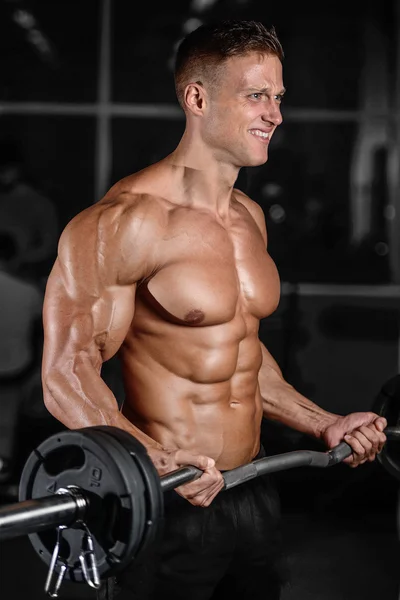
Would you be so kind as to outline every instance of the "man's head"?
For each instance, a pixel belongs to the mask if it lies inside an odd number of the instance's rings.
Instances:
[[[218,84],[218,77],[225,62],[232,57],[239,57],[254,53],[273,55],[283,61],[284,53],[280,42],[273,27],[268,29],[262,23],[254,21],[244,21],[226,20],[213,25],[203,24],[186,36],[181,42],[177,49],[174,72],[176,92],[179,103],[184,106],[183,96],[186,85],[192,81],[199,81],[210,86]]]
[[[284,92],[282,76],[283,49],[273,28],[267,29],[263,24],[253,21],[223,21],[213,25],[202,25],[183,39],[177,50],[175,70],[175,81],[177,96],[187,118],[187,125],[196,138],[200,138],[218,160],[226,161],[238,167],[264,164],[268,157],[267,148],[274,130],[281,122],[280,103]]]

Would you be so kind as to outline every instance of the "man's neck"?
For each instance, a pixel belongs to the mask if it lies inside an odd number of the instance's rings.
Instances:
[[[211,150],[199,142],[193,143],[184,135],[176,149],[164,160],[176,168],[177,176],[182,178],[182,185],[186,200],[195,205],[210,208],[222,216],[228,213],[233,188],[238,176],[239,168],[217,159]]]

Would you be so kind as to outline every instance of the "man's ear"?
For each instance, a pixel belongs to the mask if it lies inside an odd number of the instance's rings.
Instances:
[[[184,96],[184,104],[187,110],[191,111],[194,115],[202,115],[206,104],[206,98],[207,94],[201,82],[200,81],[196,82],[192,82],[187,85],[185,89]]]

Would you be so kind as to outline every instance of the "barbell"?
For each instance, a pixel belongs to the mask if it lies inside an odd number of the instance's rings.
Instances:
[[[45,590],[52,597],[57,596],[63,579],[86,583],[95,588],[100,587],[101,581],[120,572],[134,559],[146,553],[156,542],[162,530],[163,514],[163,493],[172,490],[201,476],[202,471],[194,466],[186,466],[160,477],[145,448],[138,440],[127,432],[112,426],[96,426],[56,433],[41,443],[29,456],[21,475],[19,494],[20,502],[0,508],[0,541],[27,534],[35,551],[49,567]],[[223,473],[225,491],[261,475],[304,466],[325,468],[339,463],[352,453],[350,446],[344,442],[326,452],[299,450],[266,457]],[[385,393],[379,405],[375,402],[374,411],[388,419],[388,426],[385,433],[388,440],[379,456],[381,464],[400,480],[400,466],[393,442],[400,440],[399,416],[390,394]]]

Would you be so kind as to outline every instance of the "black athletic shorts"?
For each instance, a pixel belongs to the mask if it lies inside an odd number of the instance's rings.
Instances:
[[[277,600],[280,596],[280,590],[285,578],[286,569],[283,557],[280,524],[280,507],[278,494],[271,476],[265,475],[218,494],[209,507],[196,507],[177,494],[174,490],[164,493],[165,508],[162,535],[150,554],[133,562],[118,578],[114,594],[118,600],[184,600],[233,599],[248,600],[254,599]],[[257,459],[266,455],[262,446]]]

